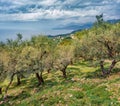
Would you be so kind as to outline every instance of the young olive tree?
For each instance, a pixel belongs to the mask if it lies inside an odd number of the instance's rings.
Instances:
[[[67,45],[68,46],[60,45],[57,47],[56,54],[55,52],[56,58],[54,63],[54,67],[62,72],[64,78],[68,77],[67,76],[66,74],[66,70],[68,66],[69,65],[70,65],[72,60],[74,57],[74,49],[70,44],[69,46]]]
[[[38,85],[42,85],[40,84],[44,83],[44,81],[42,75],[42,74],[46,67],[47,69],[48,67],[47,63],[48,65],[49,63],[47,59],[46,59],[48,56],[49,53],[50,55],[49,50],[49,39],[47,37],[43,36],[33,36],[31,40],[28,47],[24,48],[23,53],[26,59],[26,61],[27,65],[26,63],[27,68],[30,72],[31,73],[35,73],[36,77],[38,81]],[[47,60],[46,62],[44,61]]]
[[[6,79],[7,75],[7,70],[5,69],[9,66],[7,66],[8,62],[8,55],[6,51],[4,50],[0,50],[0,83],[1,83]],[[0,86],[0,94],[2,94],[2,86]]]
[[[10,85],[12,84],[13,80],[15,75],[17,75],[17,82],[18,80],[17,85],[21,84],[20,83],[20,74],[22,73],[20,68],[19,65],[21,60],[20,59],[20,54],[22,50],[22,45],[21,47],[22,41],[22,36],[23,35],[19,34],[17,35],[17,39],[13,40],[9,40],[8,38],[7,42],[6,47],[9,59],[8,57],[8,65],[7,63],[8,67],[6,67],[7,72],[8,70],[8,74],[10,77],[10,81],[7,87],[5,92],[7,93],[8,90]]]
[[[55,55],[56,49],[58,42],[54,41],[53,39],[49,39],[48,43],[46,56],[45,56],[43,60],[44,64],[44,70],[46,70],[49,74],[51,70],[54,69],[54,65],[55,59],[56,58]]]

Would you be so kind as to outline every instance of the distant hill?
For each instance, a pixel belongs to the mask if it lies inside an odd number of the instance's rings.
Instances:
[[[57,29],[66,29],[71,28],[75,29],[76,27],[76,30],[71,31],[73,32],[63,34],[53,35],[48,35],[49,38],[53,38],[62,37],[70,37],[70,35],[83,30],[86,29],[88,29],[92,27],[93,25],[93,23],[86,23],[88,24],[78,25],[75,24],[71,25],[70,23],[70,26],[65,26]],[[105,21],[110,23],[113,24],[120,22],[120,19],[116,19],[112,20],[109,20]]]
[[[64,34],[52,35],[48,35],[49,38],[53,38],[60,37],[69,37],[70,35],[82,30],[83,29],[79,29],[74,31],[73,31],[69,33]]]
[[[120,19],[115,19],[113,20],[109,20],[106,22],[112,23],[112,24],[120,22]]]

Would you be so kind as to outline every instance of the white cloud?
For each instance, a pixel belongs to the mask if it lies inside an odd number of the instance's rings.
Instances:
[[[49,10],[40,9],[35,12],[33,13],[25,13],[9,14],[0,14],[0,19],[5,21],[6,20],[16,20],[21,21],[19,20],[26,21],[31,21],[29,20],[34,21],[41,19],[56,19],[63,18],[65,19],[73,17],[81,17],[94,16],[99,13],[95,10],[87,10],[89,12],[86,12],[86,10],[82,10],[77,9],[73,11],[67,10],[60,10],[56,9],[52,10],[53,9]]]
[[[47,6],[53,5],[58,1],[56,0],[44,0],[39,3],[39,4]]]
[[[86,20],[90,19],[89,21],[91,21],[91,16],[92,17],[98,14],[104,13],[106,18],[110,17],[111,19],[110,15],[113,14],[113,12],[116,12],[116,9],[120,7],[118,7],[118,4],[120,4],[120,0],[102,0],[97,1],[93,0],[84,0],[86,1],[80,0],[67,0],[63,1],[59,0],[0,0],[0,3],[7,4],[0,7],[0,11],[2,11],[0,14],[0,21],[14,20],[23,21],[30,21],[28,20],[34,21],[42,19],[57,19],[61,18],[64,20],[68,19],[72,21],[72,17],[79,17],[81,20],[86,18]],[[119,18],[119,17],[118,13],[114,13],[114,18]],[[13,13],[11,14],[8,13],[11,11],[13,11]],[[37,5],[33,7],[30,6],[33,5]],[[17,11],[16,12],[15,14],[13,10]],[[8,4],[9,2],[9,6]],[[29,7],[26,7],[27,6]]]

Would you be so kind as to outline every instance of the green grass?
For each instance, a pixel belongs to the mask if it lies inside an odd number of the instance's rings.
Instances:
[[[0,106],[120,106],[120,77],[119,68],[115,69],[115,72],[110,75],[109,77],[103,78],[98,75],[101,73],[98,67],[94,67],[88,62],[79,62],[79,63],[72,65],[69,66],[67,70],[67,79],[62,78],[62,73],[59,71],[49,73],[44,72],[43,76],[45,81],[45,84],[39,87],[37,87],[37,81],[34,76],[34,75],[29,77],[29,78],[22,79],[22,83],[20,86],[16,86],[16,80],[14,80],[14,81],[8,92],[9,98],[8,96],[7,102],[3,103],[2,102],[3,100],[1,95],[0,98]],[[6,85],[8,82],[6,81],[2,84],[5,90]]]

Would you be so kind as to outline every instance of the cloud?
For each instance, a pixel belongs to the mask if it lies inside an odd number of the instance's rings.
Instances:
[[[39,4],[46,6],[50,6],[55,4],[57,1],[58,0],[43,0],[45,1],[41,1]]]
[[[75,20],[71,20],[75,17],[77,17],[79,22],[81,22],[84,20],[89,21],[93,21],[92,18],[99,14],[104,13],[105,19],[110,18],[110,19],[115,18],[115,19],[120,18],[120,15],[118,14],[120,9],[120,0],[82,0],[0,0],[0,21],[37,21],[43,19],[53,19],[58,20],[60,19],[67,22],[72,21],[77,21]]]
[[[35,10],[35,12],[26,13],[22,13],[6,14],[0,14],[0,18],[2,21],[9,20],[9,19],[13,21],[17,20],[18,21],[22,20],[23,21],[31,21],[29,20],[33,21],[37,20],[35,21],[42,19],[60,19],[58,18],[64,19],[68,19],[69,17],[69,19],[73,17],[85,17],[89,16],[90,13],[90,16],[94,16],[99,13],[95,10],[88,10],[88,12],[85,11],[87,10],[79,10],[77,9],[73,11],[67,10],[50,9],[47,10],[41,9],[38,10]],[[10,17],[12,18],[9,18]]]
[[[41,34],[39,33],[46,34],[52,34],[54,35],[62,33],[66,33],[82,28],[90,27],[96,20],[95,16],[100,14],[103,13],[104,15],[104,19],[107,20],[120,19],[120,13],[119,15],[120,7],[120,0],[0,0],[0,41],[1,39],[5,40],[7,38],[14,38],[16,33],[18,33],[18,32],[23,34],[25,38],[29,38],[33,34]]]

